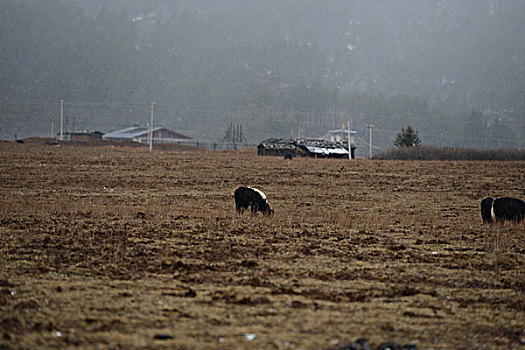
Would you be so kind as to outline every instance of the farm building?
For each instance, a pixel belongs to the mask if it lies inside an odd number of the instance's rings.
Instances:
[[[323,136],[323,140],[324,139],[336,142],[341,142],[347,144],[348,142],[348,136],[350,136],[350,141],[353,146],[355,143],[355,136],[357,132],[353,130],[343,129],[332,129],[334,130],[329,130],[328,133]]]
[[[258,155],[263,156],[296,156],[296,146],[293,139],[282,139],[272,138],[263,141],[257,146],[258,151]]]
[[[88,142],[90,141],[101,140],[104,133],[97,131],[93,132],[79,132],[71,133],[70,138],[71,141],[80,142]]]
[[[351,148],[352,155],[352,159],[356,158],[355,157],[355,150],[356,148],[355,137],[357,133],[356,131],[345,129],[332,129],[334,130],[329,130],[327,134],[326,134],[321,138],[334,142],[341,142],[348,151],[348,138],[350,137]]]
[[[118,141],[132,141],[142,143],[148,143],[149,137],[149,128],[145,127],[130,127],[103,135],[103,140]],[[163,127],[158,127],[153,129],[153,143],[171,143],[193,145],[197,143],[197,141],[189,136],[173,131]]]
[[[292,156],[322,158],[348,158],[348,150],[339,142],[335,142],[327,140],[311,139],[277,139],[273,138],[262,141],[258,146],[258,155],[263,156]]]

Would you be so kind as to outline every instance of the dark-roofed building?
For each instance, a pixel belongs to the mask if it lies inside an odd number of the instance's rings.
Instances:
[[[303,157],[326,158],[348,158],[348,150],[344,147],[342,143],[327,140],[313,139],[278,139],[272,138],[262,141],[258,146],[258,155],[263,156],[287,156],[291,155],[293,157],[298,156]]]
[[[292,157],[296,156],[296,146],[293,139],[285,139],[271,138],[261,142],[257,147],[258,151],[258,155],[263,156],[292,156]]]
[[[71,133],[70,138],[71,141],[82,142],[86,142],[100,140],[102,139],[103,133],[98,131],[94,131],[96,132],[77,132]]]
[[[149,128],[145,127],[130,127],[124,129],[105,134],[102,138],[105,140],[116,141],[132,141],[142,143],[148,143],[149,139]],[[153,128],[153,143],[171,143],[191,145],[195,145],[197,141],[191,137],[174,131],[163,127]]]

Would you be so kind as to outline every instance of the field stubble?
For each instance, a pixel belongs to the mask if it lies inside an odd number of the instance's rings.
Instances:
[[[487,226],[480,223],[479,200],[488,195],[525,197],[525,162],[423,162],[293,159],[255,156],[254,152],[191,152],[153,151],[138,148],[49,146],[1,142],[0,183],[0,348],[108,348],[305,349],[334,348],[364,335],[374,346],[383,341],[416,342],[419,349],[522,349],[525,342],[525,224]],[[235,215],[232,193],[238,185],[254,185],[265,192],[277,213],[271,218]],[[169,334],[173,339],[154,339],[158,334]]]

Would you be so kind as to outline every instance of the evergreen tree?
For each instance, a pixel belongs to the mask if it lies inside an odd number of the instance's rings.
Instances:
[[[407,126],[407,128],[402,128],[401,132],[397,134],[396,138],[394,141],[394,145],[397,147],[413,147],[418,146],[422,143],[418,135],[418,131],[413,129],[411,126]]]

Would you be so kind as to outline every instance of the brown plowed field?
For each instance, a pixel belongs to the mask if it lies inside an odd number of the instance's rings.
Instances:
[[[51,146],[2,142],[0,146],[0,348],[219,349],[332,349],[361,337],[367,337],[374,348],[383,341],[416,342],[419,349],[525,349],[525,224],[482,225],[478,202],[487,195],[525,197],[525,162],[443,162],[292,159],[256,156],[254,152],[182,152],[120,147]],[[239,185],[254,185],[266,193],[277,214],[270,218],[235,215],[232,192]],[[164,333],[173,339],[154,339]]]

